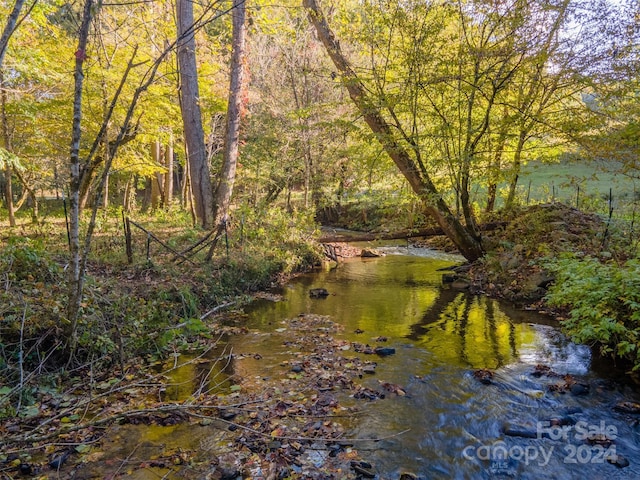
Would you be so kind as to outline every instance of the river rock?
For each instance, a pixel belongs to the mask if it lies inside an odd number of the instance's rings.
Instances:
[[[473,377],[475,378],[482,383],[486,385],[488,385],[492,383],[493,376],[494,376],[493,372],[487,369],[483,368],[484,369],[480,369],[473,372]]]
[[[462,280],[459,279],[451,283],[451,288],[457,290],[468,290],[470,287],[470,283],[466,281]]]
[[[640,414],[640,404],[632,402],[625,402],[627,401],[619,403],[613,407],[616,411],[624,413],[633,414]]]
[[[372,465],[370,463],[363,461],[351,461],[351,467],[356,473],[365,478],[375,478],[375,474],[372,469]]]
[[[418,480],[418,477],[415,475],[416,474],[403,472],[403,473],[400,474],[399,480]]]
[[[387,356],[395,354],[396,352],[395,348],[387,347],[377,347],[374,349],[374,353],[380,356]]]
[[[376,364],[365,364],[362,368],[363,373],[370,374],[375,374],[376,370]]]
[[[361,252],[360,256],[363,258],[374,258],[383,256],[383,254],[377,250],[373,249],[363,249]]]
[[[583,396],[588,394],[590,390],[590,386],[588,384],[576,383],[570,386],[570,391],[572,395],[577,396]]]
[[[315,288],[309,290],[309,296],[312,298],[325,298],[331,294],[324,288]]]
[[[507,423],[502,426],[502,431],[505,435],[513,437],[532,438],[537,438],[538,434],[537,430],[532,427],[522,425]]]
[[[624,457],[621,455],[617,454],[607,458],[607,462],[614,465],[619,468],[624,468],[629,466],[630,464],[629,460]]]

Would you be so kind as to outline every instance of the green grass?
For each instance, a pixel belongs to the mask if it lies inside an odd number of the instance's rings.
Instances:
[[[517,198],[520,204],[526,205],[556,201],[588,211],[608,215],[610,191],[612,193],[615,214],[628,216],[632,212],[640,185],[636,185],[636,180],[620,173],[620,165],[564,160],[556,163],[532,161],[523,167],[517,189]],[[508,191],[508,186],[505,181],[499,188],[498,209],[503,205]],[[486,194],[484,189],[478,189],[478,197],[483,203]]]

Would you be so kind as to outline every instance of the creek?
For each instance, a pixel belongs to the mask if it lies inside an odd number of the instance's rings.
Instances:
[[[459,262],[461,258],[422,249],[386,246],[384,257],[346,260],[338,268],[297,277],[282,289],[282,301],[258,300],[247,308],[244,323],[250,333],[230,336],[227,347],[234,351],[233,372],[243,377],[268,382],[287,372],[287,354],[279,338],[269,333],[282,328],[282,320],[305,314],[326,315],[343,327],[336,337],[353,342],[396,349],[393,355],[376,358],[376,374],[363,376],[361,384],[380,390],[380,381],[400,385],[406,395],[389,394],[377,400],[355,400],[345,391],[339,401],[357,406],[361,414],[347,421],[349,438],[387,438],[357,449],[380,479],[396,480],[405,472],[424,479],[481,479],[485,478],[554,479],[640,478],[640,427],[634,415],[613,409],[620,402],[640,402],[639,389],[609,363],[593,357],[589,348],[571,343],[560,332],[554,320],[536,313],[518,310],[494,300],[443,287],[441,269]],[[165,445],[175,440],[190,445],[203,444],[197,430],[174,426],[170,436],[157,433],[162,427],[153,427],[153,436]],[[615,453],[623,456],[630,464],[624,468],[608,463],[605,458]],[[568,381],[580,384],[582,390],[553,391],[553,386]],[[479,369],[489,369],[494,376],[487,385],[473,374]],[[331,294],[325,298],[310,298],[308,291],[313,288],[325,288]],[[537,365],[545,365],[559,376],[543,374],[534,375]],[[147,434],[140,429],[131,444],[140,444]],[[127,448],[122,436],[132,435],[123,431],[119,438],[123,456]]]
[[[376,445],[364,455],[382,479],[398,479],[402,472],[411,472],[422,478],[557,478],[640,478],[640,428],[635,420],[612,409],[618,401],[639,401],[637,390],[622,378],[612,378],[611,364],[596,365],[588,347],[573,344],[561,334],[555,321],[536,313],[518,310],[494,300],[442,287],[442,269],[461,259],[422,249],[393,247],[382,249],[387,256],[370,259],[351,259],[334,270],[298,277],[283,290],[284,302],[259,301],[249,309],[248,328],[263,332],[277,328],[280,320],[304,313],[327,315],[345,327],[341,337],[353,342],[375,344],[378,337],[386,337],[385,347],[396,348],[396,354],[379,359],[375,376],[362,379],[372,388],[378,387],[379,380],[402,385],[407,396],[390,395],[378,401],[358,401],[363,413],[354,425],[350,436],[368,438],[409,431]],[[281,346],[269,344],[269,337],[250,335],[233,339],[237,350],[261,353],[261,360],[244,359],[241,374],[269,377],[272,369],[282,361]],[[539,363],[559,373],[571,375],[590,388],[588,395],[549,392],[549,385],[559,382],[557,378],[531,375]],[[623,469],[606,462],[604,456],[608,447],[629,460],[631,465]],[[607,433],[615,443],[605,446],[585,442],[586,432]],[[490,386],[477,381],[472,372],[485,368],[496,372]],[[536,434],[536,438],[511,437],[503,433],[507,426]],[[323,299],[309,298],[308,290],[325,287],[331,294]],[[560,419],[565,428],[551,426],[550,419]]]

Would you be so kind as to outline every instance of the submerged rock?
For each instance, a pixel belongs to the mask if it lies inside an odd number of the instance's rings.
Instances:
[[[627,401],[619,403],[613,407],[616,411],[624,413],[635,414],[640,414],[640,404],[632,402],[625,402]]]
[[[587,395],[590,391],[590,387],[588,384],[576,383],[570,386],[570,391],[572,395],[577,396],[582,396]]]
[[[395,354],[396,352],[395,348],[387,347],[377,347],[374,349],[374,353],[380,356],[387,356]]]
[[[614,455],[612,456],[607,458],[607,462],[614,465],[619,468],[624,468],[629,466],[630,464],[629,460],[624,457],[621,455]]]
[[[375,258],[379,257],[384,256],[384,254],[374,249],[363,249],[360,255],[363,258]]]
[[[505,435],[513,437],[532,438],[537,438],[538,434],[537,430],[532,427],[522,425],[507,423],[502,426],[502,431]]]
[[[325,298],[331,294],[324,288],[315,288],[309,290],[309,296],[312,298]]]
[[[473,372],[473,377],[475,378],[482,383],[486,385],[492,384],[492,380],[495,374],[491,371],[483,368],[484,369],[480,369]]]

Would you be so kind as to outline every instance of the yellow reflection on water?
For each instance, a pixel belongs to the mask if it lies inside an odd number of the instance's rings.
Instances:
[[[521,346],[532,343],[536,334],[528,324],[512,322],[502,310],[496,301],[483,297],[476,297],[458,292],[453,299],[447,303],[438,311],[434,311],[424,317],[418,338],[414,337],[418,345],[436,354],[439,362],[474,368],[496,368],[516,360]]]

